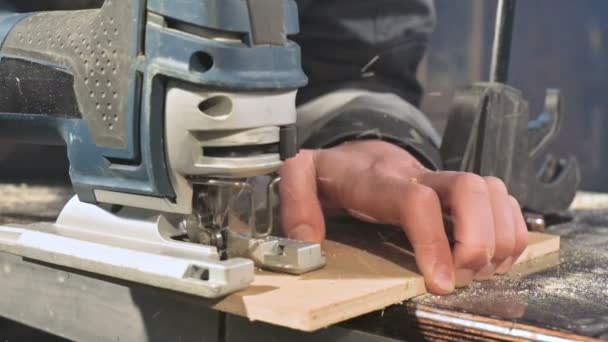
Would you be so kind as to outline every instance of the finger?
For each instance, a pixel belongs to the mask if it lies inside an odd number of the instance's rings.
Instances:
[[[443,226],[441,207],[437,194],[430,188],[416,183],[410,182],[397,173],[393,173],[393,169],[381,162],[374,163],[366,170],[362,170],[351,179],[357,179],[356,187],[351,184],[341,184],[341,188],[331,192],[335,197],[331,200],[336,202],[353,215],[366,221],[401,225],[414,249],[417,264],[425,279],[428,290],[437,294],[446,294],[452,292],[454,288],[454,274],[449,243]]]
[[[490,202],[490,196],[487,184],[483,178],[474,174],[457,172],[436,172],[420,176],[420,183],[428,186],[435,190],[439,196],[442,206],[451,216],[454,224],[454,239],[455,243],[453,254],[457,286],[464,286],[471,282],[476,274],[485,267],[489,267],[494,254],[495,243],[494,224],[493,214]]]
[[[513,255],[515,248],[515,227],[513,211],[509,198],[508,191],[503,181],[494,177],[485,177],[486,182],[489,190],[493,214],[495,234],[495,245],[494,256],[492,260],[493,269],[492,272],[477,274],[475,279],[480,280],[490,278],[494,272],[501,273],[508,271],[513,262]]]
[[[315,155],[316,151],[307,150],[303,150],[295,157],[285,161],[280,170],[281,181],[279,184],[279,188],[281,200],[281,221],[284,232],[288,238],[311,242],[322,242],[325,237],[325,226],[322,209],[317,194],[315,159]]]
[[[528,245],[529,236],[527,228],[522,212],[520,205],[514,197],[509,196],[509,201],[511,205],[515,226],[515,246],[513,254],[513,263],[515,263],[519,257],[523,254]]]
[[[452,292],[455,286],[455,278],[452,257],[448,240],[442,220],[442,212],[439,199],[435,191],[425,186],[411,183],[403,187],[403,194],[400,206],[400,215],[401,225],[414,249],[417,265],[424,276],[427,287],[433,294],[446,294]]]

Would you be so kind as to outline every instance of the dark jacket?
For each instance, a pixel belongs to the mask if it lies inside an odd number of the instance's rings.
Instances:
[[[433,29],[435,18],[432,0],[297,0],[300,12],[300,34],[292,38],[302,47],[303,67],[310,80],[308,86],[300,90],[298,97],[298,131],[303,148],[320,148],[335,145],[347,140],[358,139],[378,138],[395,143],[407,149],[428,166],[437,169],[442,168],[438,151],[439,137],[423,114],[416,108],[421,101],[422,90],[415,76],[418,65],[423,56]]]

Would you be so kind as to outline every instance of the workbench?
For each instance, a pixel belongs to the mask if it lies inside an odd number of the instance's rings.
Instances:
[[[548,228],[548,232],[562,236],[561,255],[549,256],[532,264],[527,268],[489,281],[476,283],[449,296],[442,297],[427,295],[310,334],[255,322],[209,309],[209,300],[68,269],[62,269],[0,253],[0,316],[68,339],[80,341],[292,341],[392,341],[396,340],[493,341],[535,339],[549,341],[608,339],[608,201],[604,195],[580,194],[577,199],[577,209],[573,211],[574,221]],[[53,221],[72,193],[68,184],[14,185],[0,185],[0,223],[19,222]],[[9,323],[1,322],[0,330],[16,340],[23,336],[10,335]],[[536,268],[547,268],[543,271],[533,272]]]

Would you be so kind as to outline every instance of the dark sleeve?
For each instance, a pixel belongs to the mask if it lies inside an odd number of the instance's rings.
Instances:
[[[301,33],[293,39],[302,46],[303,66],[309,78],[309,85],[300,91],[298,97],[298,132],[301,145],[305,148],[324,148],[354,139],[380,139],[400,145],[412,153],[428,167],[441,169],[441,160],[438,153],[439,137],[425,116],[417,109],[423,92],[415,76],[418,65],[424,54],[435,20],[432,0],[297,0],[300,11]]]
[[[417,67],[424,53],[434,26],[435,15],[431,0],[297,0],[300,13],[301,33],[293,38],[302,48],[303,64],[304,70],[309,77],[309,86],[301,91],[299,99],[300,103],[306,102],[320,95],[339,89],[352,88],[395,93],[417,107],[421,97],[421,88],[415,77]]]
[[[381,93],[363,90],[351,89],[344,89],[320,96],[298,107],[298,115],[297,124],[299,145],[304,148],[328,148],[350,140],[378,139],[393,143],[404,148],[411,153],[427,167],[436,170],[442,169],[442,164],[439,152],[440,138],[425,115],[412,105],[397,95],[390,93]]]

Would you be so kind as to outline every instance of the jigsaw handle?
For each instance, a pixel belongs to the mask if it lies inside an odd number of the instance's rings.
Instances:
[[[132,55],[137,46],[137,30],[132,21],[136,1],[107,0],[100,9],[41,12],[27,15],[12,27],[0,49],[3,58],[0,63],[1,87],[13,97],[10,101],[0,101],[0,112],[43,115],[60,118],[84,118],[97,146],[109,148],[124,148],[127,143],[127,117],[130,97],[135,95],[136,87]]]

